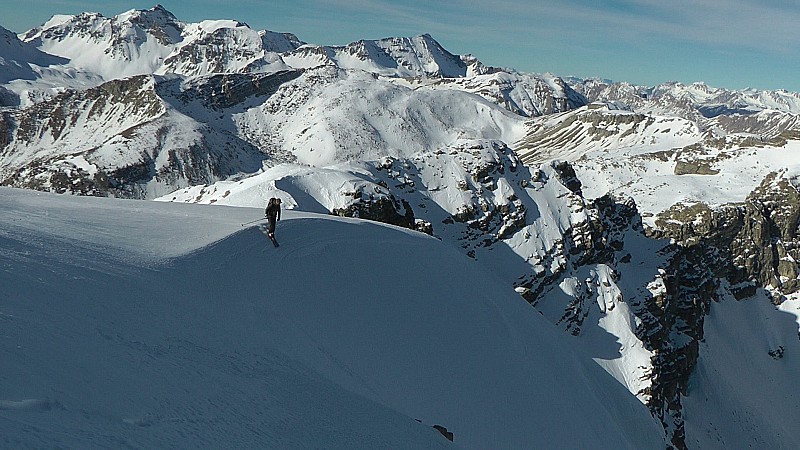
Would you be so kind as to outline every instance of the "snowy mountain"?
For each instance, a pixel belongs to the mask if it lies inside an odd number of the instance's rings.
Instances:
[[[110,191],[116,195],[148,198],[190,185],[209,183],[240,173],[255,173],[264,164],[293,161],[320,166],[351,159],[399,156],[436,148],[457,139],[483,137],[513,140],[523,132],[523,119],[475,95],[448,89],[416,89],[388,80],[377,80],[361,72],[346,72],[324,67],[302,71],[287,71],[270,74],[242,74],[216,75],[187,79],[142,76],[112,81],[86,91],[67,91],[50,100],[28,108],[11,111],[5,116],[10,140],[1,150],[0,172],[8,185],[101,195]]]
[[[73,16],[55,16],[45,24],[24,34],[23,40],[47,53],[67,58],[70,66],[94,73],[106,80],[155,73],[170,73],[192,75],[242,71],[245,67],[274,53],[290,51],[303,44],[293,35],[250,29],[246,24],[230,20],[211,20],[190,24],[179,21],[168,11],[159,5],[149,10],[132,10],[109,19],[95,12]]]
[[[444,427],[460,448],[541,447],[664,448],[660,428],[642,405],[502,282],[447,245],[424,235],[370,222],[306,213],[285,213],[280,229],[281,248],[274,248],[257,230],[239,225],[260,215],[260,209],[228,208],[60,196],[2,188],[3,249],[1,278],[8,294],[0,310],[4,336],[0,429],[4,446],[119,446],[348,447],[440,448],[449,442],[431,426]]]
[[[283,58],[286,63],[293,67],[309,68],[324,65],[332,65],[345,69],[356,69],[393,77],[412,77],[419,76],[452,78],[465,76],[467,72],[467,65],[461,58],[448,52],[429,35],[427,34],[411,38],[390,38],[379,40],[363,40],[344,46],[328,46],[306,45],[286,54]]]
[[[41,51],[33,45],[20,41],[16,35],[8,30],[0,27],[0,69],[0,83],[6,83],[12,80],[19,79],[34,79],[37,75],[35,72],[28,64],[34,64],[38,66],[47,66],[66,63],[66,59],[56,57],[47,53]]]
[[[55,90],[50,75],[26,81],[14,79],[3,88],[19,98],[19,106],[3,114],[0,178],[5,185],[87,194],[150,198],[190,185],[209,183],[242,173],[252,174],[261,167],[294,161],[320,166],[353,159],[408,155],[421,150],[431,150],[464,138],[491,138],[511,142],[523,135],[523,118],[562,111],[582,104],[583,98],[557,77],[527,75],[484,67],[474,57],[450,55],[430,35],[359,42],[343,47],[306,46],[293,35],[253,30],[241,22],[219,20],[187,25],[159,6],[149,10],[133,10],[110,19],[97,14],[55,17],[42,26],[24,34],[21,44],[64,58],[63,70],[76,76]],[[27,63],[39,73],[44,73],[32,60]]]
[[[692,110],[703,117],[712,118],[722,114],[726,115],[739,114],[745,115],[765,110],[796,114],[800,113],[800,94],[783,90],[771,91],[764,91],[753,89],[735,90],[711,87],[701,82],[689,84],[670,82],[655,86],[639,86],[624,82],[614,82],[596,79],[579,79],[571,78],[567,81],[577,91],[584,95],[591,101],[620,101],[639,111],[659,114],[676,113],[684,117]]]
[[[6,32],[0,61],[0,184],[61,193],[159,200],[173,205],[133,202],[91,203],[116,211],[129,205],[160,217],[190,215],[218,232],[164,246],[131,236],[132,261],[122,256],[123,278],[146,277],[138,267],[165,267],[182,260],[221,272],[221,278],[246,284],[229,265],[258,234],[232,233],[230,226],[261,210],[269,197],[281,197],[287,213],[285,250],[314,255],[315,267],[288,265],[284,270],[313,274],[316,289],[346,300],[364,280],[392,279],[421,264],[411,253],[393,253],[396,245],[411,245],[433,278],[407,278],[398,293],[425,286],[450,313],[463,309],[450,301],[484,291],[467,282],[463,291],[442,281],[480,273],[491,278],[491,293],[513,288],[542,317],[564,332],[553,349],[577,346],[628,391],[612,395],[636,396],[660,423],[670,448],[797,447],[800,436],[783,418],[799,414],[791,387],[797,367],[800,273],[797,231],[800,212],[798,94],[783,91],[729,90],[694,84],[668,83],[654,87],[526,73],[485,66],[472,55],[452,55],[429,35],[358,41],[344,46],[308,45],[292,34],[253,30],[235,19],[184,23],[160,6],[107,18],[95,13],[57,17],[18,37]],[[468,422],[449,414],[418,415],[344,354],[330,353],[332,371],[302,359],[305,379],[322,380],[333,410],[353,394],[367,399],[357,416],[384,417],[369,423],[396,436],[355,446],[428,446],[430,426],[437,423],[455,432],[457,445],[487,447],[485,429],[460,442]],[[525,431],[508,432],[507,445],[562,447],[566,439],[531,435],[545,430],[517,422],[526,413],[513,405],[507,411]],[[361,222],[324,219],[312,213],[369,219],[423,232],[438,239],[423,239],[413,232],[399,233],[414,242],[387,240]],[[329,249],[367,267],[387,265],[390,276],[354,267],[347,289],[328,273],[342,263],[327,259]],[[52,240],[21,229],[12,216],[0,229],[8,237],[0,255],[20,255],[18,242]],[[69,215],[59,203],[80,209],[78,198],[44,196],[40,199],[86,230],[97,230],[88,218]],[[60,403],[31,396],[31,403],[8,397],[2,411],[61,410]],[[343,432],[329,442],[345,445],[362,434],[348,418],[328,419],[325,412],[320,420]],[[465,329],[498,331],[490,313],[483,323],[475,312],[463,328],[439,325],[445,336],[464,336]],[[77,231],[81,249],[116,255],[110,243]],[[171,411],[124,417],[149,428],[169,422]],[[472,393],[506,394],[466,384],[456,397],[466,402],[486,402]],[[269,442],[313,445],[270,425]],[[649,434],[630,442],[598,440],[599,448],[647,447]],[[279,421],[321,417],[295,405],[281,404],[290,414]],[[335,228],[335,240],[311,248],[299,237],[330,233]],[[162,353],[167,348],[126,329],[124,342],[145,342]],[[116,427],[111,434],[148,447],[146,439]],[[278,348],[268,359],[295,358],[294,348]],[[478,359],[504,368],[517,359],[501,362],[488,352]],[[37,197],[5,189],[23,204],[35,204]],[[422,420],[424,431],[398,424],[409,418]],[[444,250],[461,263],[427,256]],[[532,331],[512,331],[528,346]],[[566,404],[588,393],[581,389],[563,398]],[[121,223],[100,221],[102,235]],[[183,228],[171,218],[160,233]],[[425,331],[429,343],[442,337],[415,321]],[[445,397],[441,389],[413,402]],[[176,203],[198,203],[241,208],[208,208]],[[151,285],[167,286],[166,275],[157,275]],[[456,364],[436,380],[466,369]],[[282,292],[304,299],[311,295],[291,289]],[[187,340],[197,346],[218,348],[209,341]],[[351,311],[371,311],[360,299]],[[102,282],[126,284],[106,273]],[[388,408],[375,415],[369,401]],[[450,363],[448,352],[428,352]],[[393,347],[387,353],[407,354],[409,349]],[[161,437],[176,443],[172,428]],[[142,226],[156,219],[129,219]],[[426,314],[391,311],[398,317]],[[280,335],[257,335],[280,342]],[[361,340],[350,336],[344,348]],[[214,290],[216,300],[230,294]],[[398,306],[409,300],[397,293]],[[200,441],[214,444],[211,433]]]

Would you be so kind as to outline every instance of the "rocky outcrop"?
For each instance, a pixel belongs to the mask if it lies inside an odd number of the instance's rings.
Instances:
[[[658,216],[655,229],[649,230],[650,237],[669,238],[675,243],[667,250],[671,253],[670,262],[662,275],[664,290],[646,305],[647,315],[655,321],[643,321],[637,334],[653,353],[652,384],[647,393],[650,397],[648,405],[664,425],[675,448],[685,448],[681,397],[686,395],[690,376],[696,366],[705,317],[712,301],[720,301],[722,289],[727,289],[738,299],[746,299],[753,296],[758,288],[765,288],[772,293],[774,303],[780,303],[784,295],[796,292],[800,289],[797,260],[800,256],[797,228],[800,217],[800,194],[791,181],[773,172],[750,194],[745,202],[713,208],[701,203],[675,205]],[[782,352],[778,349],[769,354],[780,359]]]
[[[174,98],[179,99],[182,105],[175,105],[182,109],[189,106],[193,101],[197,101],[207,108],[218,111],[236,106],[248,99],[268,96],[274,94],[282,84],[298,78],[303,74],[304,70],[288,70],[275,73],[265,74],[244,74],[228,73],[199,78],[183,86],[181,80],[170,82],[161,82],[156,87],[156,92],[163,98],[167,99]],[[187,114],[191,114],[191,110],[186,110]]]
[[[393,195],[382,195],[366,194],[361,191],[358,191],[346,194],[352,197],[354,201],[347,207],[333,209],[332,214],[344,217],[350,217],[359,218],[381,222],[412,229],[417,229],[418,225],[410,205],[407,201],[403,200],[398,201]],[[418,226],[422,229],[428,229],[421,222]]]
[[[726,205],[713,210],[705,204],[676,205],[658,216],[654,236],[674,238],[682,247],[701,249],[714,258],[715,262],[712,266],[716,277],[728,280],[737,298],[744,298],[752,295],[756,287],[769,288],[779,302],[782,295],[793,293],[800,289],[798,259],[800,255],[800,241],[797,236],[797,227],[800,220],[800,194],[791,181],[777,173],[771,173],[764,180],[748,197],[744,203]]]
[[[447,428],[441,425],[436,424],[432,426],[434,427],[433,428],[440,433],[447,439],[452,442],[454,441],[454,433],[449,431],[448,430]]]
[[[214,120],[224,121],[235,113],[240,105],[251,99],[261,102],[285,83],[299,77],[304,71],[288,71],[269,74],[221,74],[189,81],[143,76],[114,80],[84,91],[66,91],[49,100],[24,109],[4,112],[0,121],[0,165],[0,185],[83,195],[109,195],[126,198],[151,198],[189,185],[208,184],[241,173],[255,173],[269,156],[254,145],[227,131],[221,131],[210,125],[204,111],[214,111]],[[201,102],[207,109],[196,107]],[[199,114],[198,120],[189,119]]]
[[[0,153],[2,153],[4,148],[11,142],[13,130],[13,123],[11,118],[11,114],[4,112],[0,112]]]
[[[83,128],[76,126],[79,122],[83,125],[90,121],[111,120],[112,116],[117,119],[118,111],[125,111],[124,115],[128,118],[136,118],[144,121],[153,119],[164,113],[164,107],[152,88],[154,83],[150,76],[139,76],[130,78],[110,81],[99,86],[85,91],[66,91],[49,100],[14,113],[16,124],[13,140],[23,145],[35,145],[42,146],[46,143],[51,145],[66,138],[70,134],[79,134],[87,132]]]
[[[719,173],[719,170],[713,168],[709,162],[700,160],[686,161],[680,160],[675,162],[674,175],[685,175],[689,174],[698,175],[715,175]]]
[[[703,325],[709,302],[716,299],[719,284],[711,269],[714,262],[712,254],[695,251],[691,248],[680,247],[670,249],[673,253],[669,263],[657,281],[662,289],[648,302],[642,304],[636,314],[642,321],[635,331],[637,336],[653,354],[651,358],[650,385],[643,393],[651,412],[661,421],[674,448],[686,449],[683,412],[681,397],[687,394],[688,381],[696,365],[699,352],[699,343],[703,337]]]

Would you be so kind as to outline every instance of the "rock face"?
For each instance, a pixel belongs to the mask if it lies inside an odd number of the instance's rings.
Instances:
[[[366,195],[362,192],[349,193],[356,200],[347,207],[333,209],[332,213],[337,216],[360,218],[391,224],[415,230],[417,226],[411,206],[404,200],[400,203],[392,196],[380,196]]]
[[[719,173],[719,170],[714,169],[708,162],[695,160],[693,161],[682,161],[676,161],[674,172],[675,175],[685,175],[689,174],[702,175],[715,175]]]
[[[653,380],[648,404],[653,412],[658,412],[676,448],[685,448],[681,397],[687,393],[689,379],[697,363],[699,343],[703,338],[703,323],[711,301],[720,302],[724,289],[743,301],[755,295],[757,288],[765,288],[772,294],[773,302],[778,305],[784,296],[798,291],[798,243],[797,228],[800,215],[800,195],[791,181],[777,173],[771,173],[745,202],[712,209],[704,204],[676,205],[658,216],[655,230],[649,230],[653,238],[672,238],[675,243],[669,250],[672,256],[663,276],[665,289],[646,309],[653,322],[643,321],[647,326],[637,333],[655,353],[653,360]],[[778,349],[770,354],[777,358],[783,355]]]
[[[700,248],[717,262],[713,264],[715,277],[728,279],[737,298],[744,298],[752,295],[756,287],[769,288],[775,296],[776,302],[780,302],[782,295],[794,293],[800,288],[798,284],[798,238],[796,234],[800,212],[800,195],[791,181],[777,173],[770,173],[759,187],[750,194],[745,202],[712,209],[703,204],[687,205],[677,205],[661,214],[656,221],[658,236],[673,238],[683,246]]]

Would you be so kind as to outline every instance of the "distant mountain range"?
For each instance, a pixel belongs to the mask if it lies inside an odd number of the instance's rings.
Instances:
[[[257,31],[234,19],[184,23],[160,6],[107,18],[95,13],[54,17],[43,25],[20,35],[0,30],[0,185],[71,194],[239,206],[262,207],[269,196],[280,196],[288,208],[378,220],[434,235],[492,271],[590,352],[598,363],[650,408],[674,448],[795,447],[800,441],[798,431],[775,424],[800,412],[800,402],[787,401],[800,348],[795,321],[793,333],[777,332],[768,324],[800,317],[800,241],[797,237],[800,208],[797,180],[800,169],[800,94],[786,91],[730,90],[695,84],[667,83],[649,87],[595,79],[577,79],[485,66],[473,55],[452,55],[429,35],[358,41],[344,46],[310,45],[289,33]],[[772,389],[737,389],[742,375],[752,387],[771,382]],[[748,329],[735,337],[725,321]],[[749,322],[750,307],[758,311],[757,323]]]

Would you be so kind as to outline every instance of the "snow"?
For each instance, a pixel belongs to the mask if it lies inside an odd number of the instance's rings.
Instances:
[[[2,163],[4,172],[31,160],[92,175],[148,161],[156,173],[170,164],[170,154],[197,147],[213,149],[209,160],[225,160],[218,173],[201,173],[193,179],[161,177],[135,188],[162,201],[216,205],[158,205],[44,197],[3,190],[11,216],[0,218],[0,281],[27,284],[7,307],[29,316],[0,312],[0,335],[10,339],[37,332],[47,338],[73,337],[74,362],[32,337],[39,360],[15,353],[14,371],[43,373],[37,380],[0,393],[0,427],[15,423],[14,413],[59,425],[23,442],[81,446],[89,435],[115,436],[97,446],[154,446],[158,441],[181,443],[177,427],[189,422],[212,431],[196,433],[200,443],[219,447],[214,432],[235,430],[242,446],[258,446],[260,437],[243,425],[264,402],[276,402],[262,416],[273,446],[316,446],[324,432],[305,440],[280,427],[293,420],[304,427],[342,430],[326,443],[342,447],[431,447],[430,424],[446,424],[467,447],[496,447],[496,429],[505,428],[505,444],[569,446],[568,438],[533,436],[557,420],[588,422],[563,408],[546,418],[530,396],[545,396],[530,382],[555,378],[530,364],[564,367],[551,353],[531,358],[531,342],[551,344],[541,319],[522,319],[530,314],[494,304],[495,298],[525,276],[561,273],[537,306],[550,322],[562,324],[566,305],[581,303],[580,366],[564,379],[587,372],[596,384],[593,360],[644,402],[652,354],[637,340],[635,308],[666,291],[657,269],[666,263],[657,243],[629,235],[624,242],[630,263],[572,266],[563,248],[565,232],[587,222],[586,211],[554,177],[547,164],[554,158],[572,160],[587,199],[611,193],[633,197],[649,226],[657,213],[678,202],[718,204],[743,200],[769,171],[782,170],[787,177],[800,176],[800,142],[777,146],[731,145],[729,138],[759,137],[792,124],[800,110],[800,96],[783,91],[733,91],[676,83],[646,89],[649,98],[663,94],[668,101],[626,105],[613,101],[564,112],[582,103],[559,77],[503,71],[480,75],[478,60],[452,58],[429,35],[356,42],[344,47],[305,46],[290,35],[255,31],[235,20],[174,23],[157,38],[134,23],[142,14],[163,12],[132,10],[109,20],[98,14],[55,17],[20,41],[9,38],[1,60],[8,88],[24,108],[70,89],[85,89],[117,76],[158,73],[139,92],[155,110],[132,113],[113,103],[104,107],[68,91],[71,126],[57,136],[43,126],[30,142],[13,141]],[[779,415],[739,415],[736,408],[762,409],[768,406],[725,372],[734,359],[720,324],[700,352],[721,353],[705,357],[688,404],[689,442],[705,447],[741,443],[778,446],[787,430],[760,423],[780,420]],[[417,218],[432,222],[442,245],[404,231],[389,239],[390,228],[312,215],[351,205],[354,193],[384,196],[399,193],[412,204]],[[271,73],[291,67],[309,69],[271,95],[255,96],[222,111],[191,99],[218,71]],[[280,197],[286,209],[283,267],[267,274],[253,272],[263,256],[249,240],[260,236],[235,225],[260,212],[269,197]],[[528,215],[520,231],[512,213],[482,243],[453,227],[442,233],[442,221],[468,208],[480,212],[488,204]],[[133,394],[111,381],[100,382],[105,392],[129,398],[134,412],[119,411],[121,402],[50,381],[63,366],[74,380],[85,366],[98,375],[101,367],[141,391]],[[510,144],[539,175],[500,176],[490,188],[475,181],[471,172],[480,164],[509,164],[483,147]],[[735,324],[749,314],[792,334],[785,319],[800,320],[796,298],[771,311],[760,298],[755,304],[723,303],[721,315]],[[699,118],[720,108],[759,111],[737,136],[726,136],[723,121]],[[278,294],[295,301],[253,307],[257,289],[244,275],[280,286]],[[65,305],[49,310],[53,284],[73,286],[86,319]],[[302,334],[273,318],[262,320],[276,331],[261,331],[252,317],[245,334],[234,321],[249,311],[302,324]],[[787,353],[778,363],[786,365],[794,350],[775,334],[748,329],[755,341]],[[716,175],[675,175],[678,159],[709,162]],[[249,348],[238,354],[211,338],[213,327],[229,330]],[[206,394],[203,406],[188,394],[159,403],[148,399],[182,390],[181,377]],[[234,379],[227,391],[170,361],[201,366],[219,380]],[[595,409],[608,403],[579,390],[558,399]],[[240,402],[246,406],[239,418],[227,414],[217,429],[210,418],[219,404],[229,409]],[[90,347],[100,348],[121,368],[110,370],[91,359]],[[324,412],[294,405],[291,397],[326,399]],[[32,317],[54,318],[59,312],[71,319],[51,330]],[[708,137],[722,138],[722,148],[690,149]],[[283,394],[272,398],[250,395],[255,384]],[[499,417],[488,415],[506,395],[514,398]],[[274,379],[243,380],[267,365]],[[153,387],[143,382],[164,372],[169,380]],[[767,429],[775,441],[740,434]],[[775,375],[766,370],[743,373],[751,380]],[[744,351],[768,368],[760,348]],[[364,341],[398,360],[373,356]],[[166,318],[154,324],[141,318],[156,311]],[[117,40],[105,39],[113,22],[121,30]],[[27,324],[3,335],[2,322]],[[140,377],[134,359],[159,360],[147,364]],[[639,98],[640,87],[625,85],[617,88]],[[591,419],[579,440],[600,429]],[[786,385],[764,394],[776,403]],[[155,438],[125,426],[160,430]],[[315,396],[294,391],[299,385],[313,386]],[[311,296],[324,294],[334,296],[333,306]],[[118,297],[104,305],[103,287]],[[96,327],[94,319],[113,322],[111,329]],[[231,299],[236,291],[232,310],[214,302]],[[470,249],[478,264],[461,261]],[[392,346],[406,341],[423,350]],[[412,339],[402,333],[409,329],[422,331]],[[495,377],[503,387],[481,384]],[[459,286],[439,283],[435,273]],[[612,436],[619,421],[607,420]],[[427,259],[421,265],[407,248]],[[45,213],[25,210],[38,203]],[[311,280],[292,282],[298,272]],[[797,412],[783,404],[787,418]],[[474,356],[459,345],[476,347]],[[355,242],[364,235],[373,243]]]
[[[41,29],[45,29],[57,27],[66,24],[72,20],[73,16],[69,15],[58,14],[54,15],[47,21],[41,26]]]
[[[260,209],[62,196],[1,188],[0,201],[0,279],[7,296],[0,307],[4,369],[0,374],[0,441],[5,446],[121,447],[217,447],[436,448],[449,443],[430,426],[438,423],[455,433],[455,444],[464,448],[664,448],[661,427],[640,403],[529,306],[508,286],[453,249],[425,235],[376,223],[286,210],[278,228],[279,249],[273,248],[257,230],[240,225],[263,214]]]
[[[156,201],[163,201],[185,203],[211,204],[255,208],[266,204],[269,198],[276,197],[281,198],[283,209],[295,209],[299,207],[304,211],[322,213],[327,213],[335,209],[348,206],[347,200],[343,196],[342,192],[353,192],[368,182],[356,175],[358,168],[354,165],[346,164],[325,168],[314,168],[289,164],[282,164],[267,169],[257,175],[251,176],[238,181],[222,181],[209,185],[188,187],[157,198]]]
[[[712,206],[743,201],[762,181],[766,174],[775,171],[788,171],[789,176],[800,173],[800,142],[790,140],[784,147],[740,148],[724,151],[725,156],[714,163],[714,169],[720,172],[715,175],[674,175],[675,162],[655,159],[643,163],[625,164],[613,164],[613,158],[622,159],[617,155],[602,156],[596,159],[586,158],[575,165],[576,172],[584,184],[584,194],[590,198],[600,196],[610,191],[635,198],[640,212],[654,214],[665,210],[677,203],[689,203],[702,202]],[[645,217],[646,222],[652,225],[656,217]]]
[[[798,326],[795,315],[780,311],[761,292],[753,298],[737,301],[731,296],[719,303],[712,303],[710,313],[705,319],[704,340],[701,344],[698,364],[690,380],[688,395],[683,398],[688,448],[799,448],[800,444],[795,425],[789,418],[798,416],[800,405],[795,381],[800,369],[800,342],[797,338]],[[783,358],[772,357],[769,353],[781,347]]]
[[[365,71],[390,77],[408,78],[422,76],[439,75],[443,77],[462,77],[466,75],[466,70],[459,58],[449,54],[428,34],[409,38],[390,38],[379,40],[361,40],[345,46],[326,46],[306,45],[284,56],[286,63],[293,67],[310,68],[326,64],[334,64],[338,67],[347,70]]]
[[[778,309],[783,312],[791,314],[795,316],[800,328],[800,298],[795,298],[798,296],[794,296],[794,298],[790,298],[782,303],[781,304]],[[799,337],[800,336],[800,332],[798,332]]]
[[[645,401],[643,390],[650,384],[646,376],[648,370],[652,368],[651,361],[653,353],[645,348],[642,343],[635,334],[637,327],[636,318],[629,304],[624,300],[623,289],[614,282],[609,266],[600,265],[591,271],[591,281],[596,292],[598,306],[601,314],[597,320],[598,327],[589,329],[588,335],[581,337],[585,344],[592,345],[601,340],[595,338],[589,333],[603,331],[615,337],[619,347],[619,356],[615,358],[601,357],[595,357],[594,360],[610,373],[633,393]],[[591,352],[596,355],[604,355],[599,349]]]
[[[237,21],[231,20],[205,20],[197,23],[197,28],[203,32],[208,33],[212,33],[218,29],[229,28],[248,28]]]
[[[705,139],[696,122],[676,117],[652,116],[612,109],[607,105],[591,105],[576,110],[534,119],[527,134],[515,144],[523,160],[530,165],[557,158],[571,161],[578,177],[583,184],[582,191],[587,198],[596,198],[609,193],[634,198],[646,224],[653,226],[657,214],[677,203],[703,202],[711,206],[744,201],[748,194],[760,184],[766,174],[777,171],[787,171],[787,177],[800,173],[800,142],[791,139],[781,146],[768,145],[756,146],[727,141],[722,148],[716,148],[712,143],[702,148],[694,148]],[[676,174],[676,163],[683,160],[691,162],[705,162],[715,174]]]

